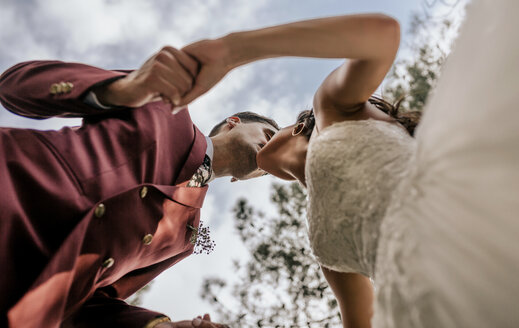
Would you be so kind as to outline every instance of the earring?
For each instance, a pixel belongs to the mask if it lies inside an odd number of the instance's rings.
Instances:
[[[294,127],[292,131],[292,136],[296,136],[302,133],[305,127],[305,123],[301,122],[302,123],[299,123],[295,126]]]

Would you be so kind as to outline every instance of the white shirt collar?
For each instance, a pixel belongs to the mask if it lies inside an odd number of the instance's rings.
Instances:
[[[213,163],[214,148],[213,143],[210,137],[205,136],[207,145],[206,151],[206,155],[210,158],[211,162],[211,172],[210,179],[206,182],[208,183],[213,180],[215,179],[215,174],[213,168],[212,161]]]
[[[206,155],[208,155],[212,162],[213,158],[214,150],[213,143],[210,137],[205,136],[206,141],[207,145],[206,151]]]

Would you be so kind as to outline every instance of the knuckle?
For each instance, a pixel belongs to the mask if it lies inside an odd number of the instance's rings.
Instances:
[[[160,64],[154,63],[153,63],[150,68],[150,70],[146,73],[148,74],[143,75],[142,80],[143,83],[151,83],[156,81],[157,79],[157,77],[161,69]]]
[[[151,66],[151,70],[155,72],[161,69],[161,65],[162,66],[160,62],[158,61],[154,61],[156,62],[153,62]]]
[[[163,46],[160,51],[164,51],[170,53],[176,50],[174,47],[167,45],[165,46]]]
[[[158,52],[156,56],[156,61],[162,63],[166,61],[170,56],[168,52],[162,50]]]
[[[153,75],[152,74],[148,74],[141,79],[139,84],[140,84],[142,89],[144,89],[148,90],[155,79]]]

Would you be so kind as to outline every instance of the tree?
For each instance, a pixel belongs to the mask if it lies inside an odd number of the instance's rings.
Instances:
[[[275,184],[271,199],[277,209],[279,216],[267,220],[262,212],[256,210],[243,199],[239,200],[234,209],[236,228],[246,248],[250,250],[251,258],[245,265],[235,261],[236,270],[243,269],[242,279],[232,287],[234,297],[240,302],[239,311],[233,311],[218,298],[222,289],[227,287],[227,283],[219,278],[210,278],[205,280],[201,296],[212,304],[225,322],[237,327],[326,327],[340,325],[340,317],[336,301],[321,273],[319,265],[313,260],[306,235],[305,220],[306,194],[298,183],[287,185]]]
[[[461,19],[454,20],[445,18],[438,21],[428,18],[427,13],[420,15],[414,13],[409,31],[411,42],[404,46],[404,52],[409,52],[408,56],[397,61],[393,66],[390,73],[384,82],[383,96],[394,102],[401,101],[401,109],[405,111],[408,110],[422,110],[441,72],[441,68],[447,57],[450,51],[452,42],[456,35]]]
[[[149,283],[125,300],[128,304],[135,306],[140,306],[142,303],[142,298],[144,294],[150,290],[151,286],[153,283],[153,281],[152,281]]]

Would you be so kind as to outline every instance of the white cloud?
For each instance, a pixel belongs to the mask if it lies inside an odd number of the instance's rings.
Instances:
[[[234,100],[241,95],[244,96],[248,91],[246,88],[250,83],[254,77],[254,70],[236,70],[232,72],[210,91],[195,101],[189,106],[192,119],[203,132],[208,133],[214,125],[226,117],[236,112],[243,111],[237,105]]]
[[[32,53],[36,56],[43,58],[53,55],[48,46],[40,44],[35,38],[31,30],[19,16],[15,10],[15,6],[2,3],[2,10],[0,10],[0,37],[2,49],[0,53],[2,57],[6,57],[13,60],[21,58],[28,53]]]

